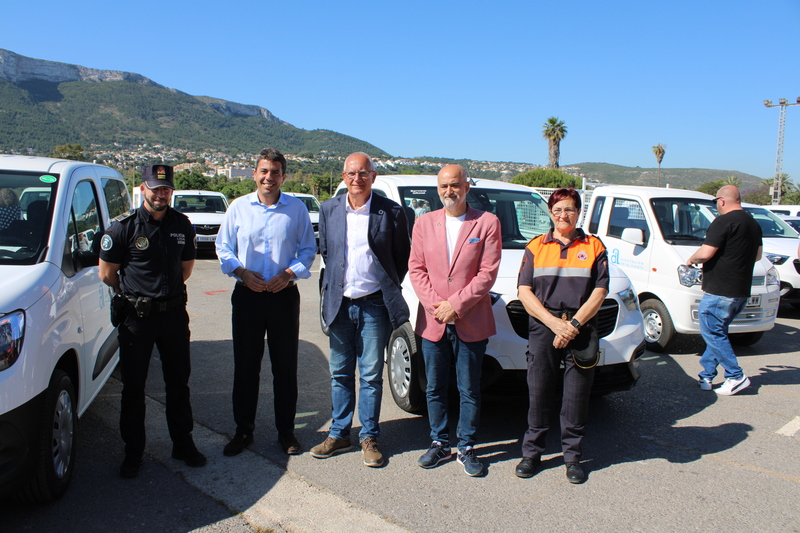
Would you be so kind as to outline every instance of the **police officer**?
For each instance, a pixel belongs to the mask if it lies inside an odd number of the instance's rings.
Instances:
[[[125,446],[125,458],[120,469],[120,475],[125,478],[137,477],[142,462],[145,445],[145,385],[154,344],[158,346],[166,389],[166,414],[169,433],[173,442],[172,457],[195,467],[206,465],[206,457],[195,447],[192,437],[193,421],[188,382],[190,375],[190,335],[186,301],[185,281],[191,275],[196,255],[195,231],[188,217],[169,207],[174,188],[172,167],[165,165],[150,165],[142,168],[142,206],[116,218],[102,239],[99,274],[102,281],[115,289],[115,318],[119,323],[120,361],[123,385],[121,400],[120,429]]]

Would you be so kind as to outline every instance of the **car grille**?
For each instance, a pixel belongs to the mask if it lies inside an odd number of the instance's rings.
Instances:
[[[766,281],[766,276],[753,276],[751,285],[754,286],[764,286]]]
[[[598,323],[598,333],[599,337],[604,337],[608,335],[615,329],[619,310],[619,306],[616,300],[612,299],[605,299],[597,315]],[[524,308],[523,304],[518,300],[512,300],[506,307],[507,312],[509,319],[516,334],[524,339],[528,339],[528,315]]]
[[[196,234],[201,235],[216,235],[219,230],[219,225],[204,224],[202,225],[195,225]]]

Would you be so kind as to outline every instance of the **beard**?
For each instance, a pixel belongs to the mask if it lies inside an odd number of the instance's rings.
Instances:
[[[169,203],[168,201],[164,200],[164,204],[162,205],[155,205],[153,200],[145,196],[145,200],[152,210],[158,212],[163,211],[168,207]]]

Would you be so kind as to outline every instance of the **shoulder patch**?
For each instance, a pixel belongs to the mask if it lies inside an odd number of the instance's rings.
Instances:
[[[113,240],[111,236],[107,234],[106,234],[102,237],[101,244],[101,248],[103,251],[107,251],[111,249],[113,245]]]
[[[132,209],[129,211],[121,214],[114,218],[113,221],[123,222],[124,221],[135,215],[135,214],[137,210],[136,209]]]

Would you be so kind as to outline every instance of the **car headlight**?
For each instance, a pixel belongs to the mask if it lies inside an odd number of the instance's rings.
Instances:
[[[678,270],[677,268],[680,284],[689,287],[696,285],[701,284],[703,278],[702,269],[688,265],[679,265]]]
[[[629,287],[619,293],[619,296],[626,308],[630,311],[638,310],[638,299],[633,289]]]
[[[777,271],[773,266],[767,271],[766,280],[766,286],[775,285],[780,286],[780,277]]]
[[[780,254],[764,253],[764,255],[772,264],[777,265],[781,265],[785,263],[789,258],[789,256],[781,255]]]
[[[24,336],[24,330],[25,316],[23,311],[16,311],[6,315],[0,316],[0,372],[12,366],[16,362],[20,355]]]

